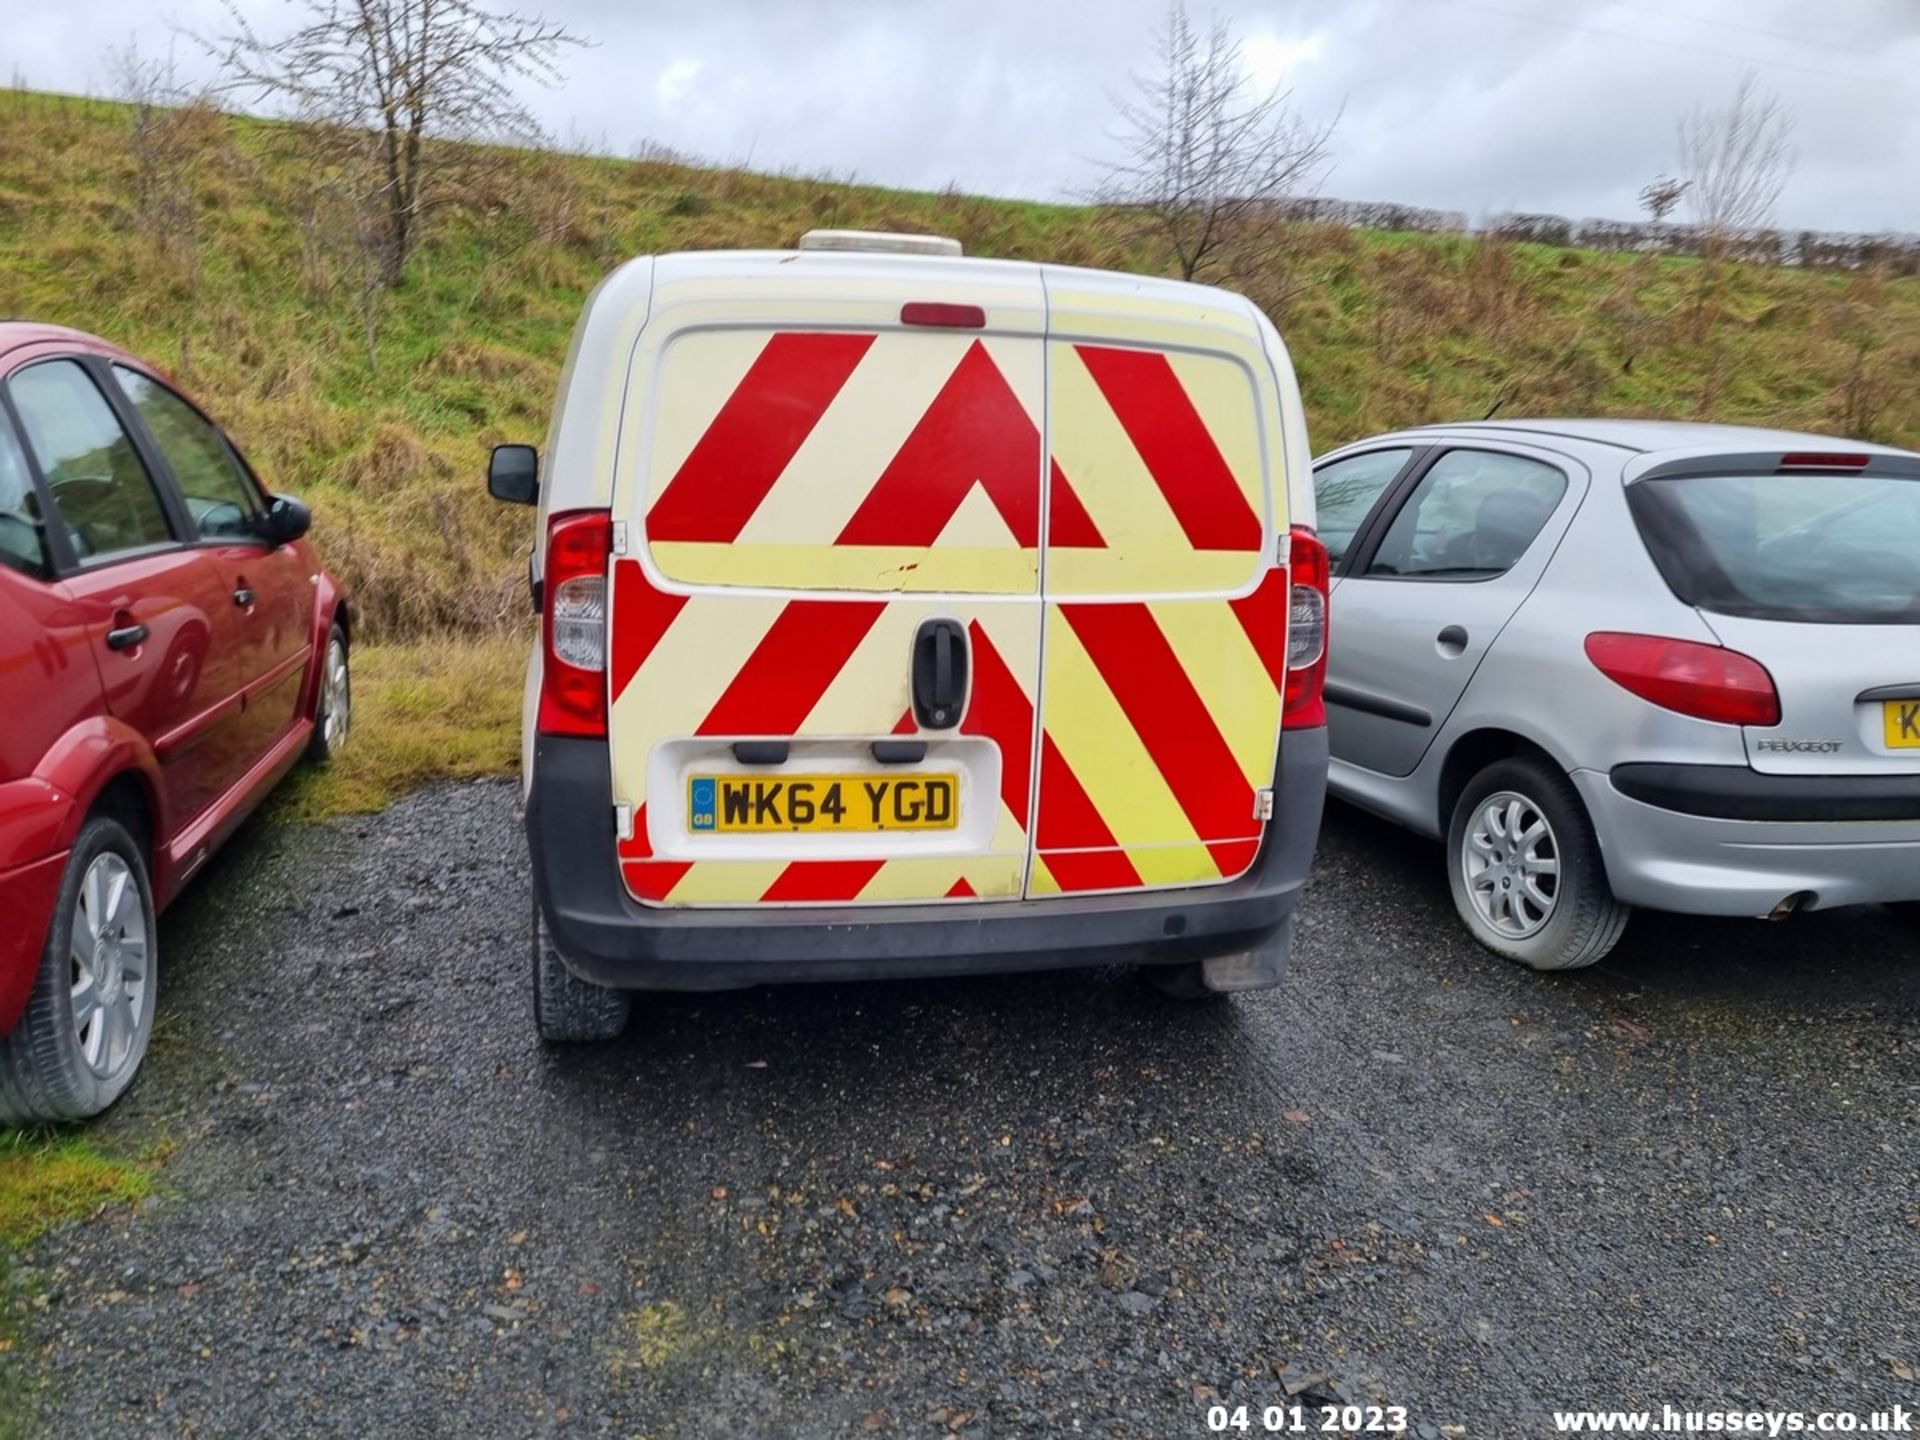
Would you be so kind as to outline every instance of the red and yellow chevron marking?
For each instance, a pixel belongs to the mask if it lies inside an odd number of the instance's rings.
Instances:
[[[1047,606],[1045,704],[1032,893],[1200,884],[1234,877],[1251,865],[1263,827],[1256,810],[1256,790],[1272,784],[1284,687],[1286,572],[1272,568],[1257,592],[1240,602],[1200,598],[1138,603],[1073,603]]]
[[[1049,592],[1063,596],[1233,591],[1251,584],[1266,534],[1265,475],[1252,382],[1238,361],[1222,356],[997,336],[695,331],[673,341],[658,401],[646,531],[655,561],[671,581],[764,588],[1032,594],[1039,576],[1042,368],[1052,389],[1052,453],[1047,462]]]
[[[646,532],[653,557],[666,578],[690,584],[893,592],[1037,593],[1039,567],[1041,342],[960,335],[701,331],[673,341],[659,404]],[[727,396],[715,413],[711,394]]]
[[[988,851],[968,855],[784,861],[667,858],[655,855],[646,814],[647,760],[660,742],[688,737],[844,738],[913,731],[907,657],[921,620],[951,610],[926,601],[766,598],[711,591],[676,596],[657,589],[637,560],[614,565],[612,707],[616,794],[635,807],[634,837],[619,846],[629,892],[642,901],[677,905],[1006,898],[1021,894],[1027,861],[1034,706],[1030,688],[1037,666],[1039,613],[1028,603],[986,603],[969,623],[974,672],[961,734],[991,740],[1001,754],[1001,795],[963,797],[963,804],[996,803],[1000,812]]]
[[[1272,525],[1255,387],[1241,362],[1222,354],[974,335],[710,330],[675,337],[654,404],[645,530],[653,564],[686,595],[657,587],[637,560],[616,563],[611,687],[616,795],[636,808],[635,838],[621,845],[624,876],[636,898],[674,905],[968,899],[1205,883],[1244,872],[1259,845],[1255,790],[1271,784],[1284,679],[1285,572],[1263,568]],[[806,860],[697,859],[653,854],[646,817],[647,761],[661,743],[695,737],[857,738],[912,731],[908,659],[914,630],[931,614],[959,615],[972,636],[974,679],[960,734],[991,739],[1002,757],[1000,809],[990,846],[982,854]],[[1051,454],[1041,454],[1041,405],[1049,390]],[[1043,537],[1049,603],[1038,601]],[[821,588],[873,597],[807,598]],[[1028,815],[1037,756],[1037,813]]]

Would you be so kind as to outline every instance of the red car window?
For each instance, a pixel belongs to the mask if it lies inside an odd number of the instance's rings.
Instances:
[[[29,475],[24,454],[6,419],[0,415],[0,562],[37,578],[48,578],[50,569],[45,542],[45,520]]]
[[[124,428],[84,368],[72,360],[52,360],[29,366],[12,377],[8,387],[55,508],[82,565],[112,555],[169,543],[173,538],[154,484]]]
[[[205,538],[256,538],[264,512],[252,484],[240,470],[217,430],[175,393],[150,378],[120,365],[112,370],[121,389],[140,414],[171,471],[199,535]]]

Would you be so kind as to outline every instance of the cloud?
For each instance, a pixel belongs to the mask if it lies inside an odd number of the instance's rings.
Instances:
[[[1290,85],[1298,67],[1320,58],[1322,48],[1322,37],[1317,34],[1301,38],[1283,37],[1264,31],[1255,31],[1243,37],[1241,50],[1242,66],[1258,90],[1268,91]]]
[[[654,93],[662,108],[671,109],[681,101],[705,67],[705,61],[692,58],[681,58],[673,61],[661,71],[655,82]]]

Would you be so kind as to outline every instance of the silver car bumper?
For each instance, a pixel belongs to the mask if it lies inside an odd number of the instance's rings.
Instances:
[[[1920,900],[1920,819],[1846,821],[1730,819],[1686,813],[1649,804],[1621,794],[1606,771],[1578,770],[1571,773],[1594,825],[1615,895],[1628,904],[1686,913],[1734,916],[1765,916],[1789,896],[1807,896],[1801,908]]]

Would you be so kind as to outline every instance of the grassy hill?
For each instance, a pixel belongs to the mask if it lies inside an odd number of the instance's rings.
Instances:
[[[824,224],[957,235],[969,252],[1167,273],[1168,256],[1109,217],[1083,207],[1012,202],[647,162],[523,152],[484,152],[461,206],[435,212],[403,288],[370,290],[348,226],[292,127],[195,112],[174,115],[160,148],[123,105],[0,91],[0,314],[65,323],[106,335],[166,365],[225,421],[271,484],[310,500],[321,549],[353,586],[370,639],[509,632],[523,623],[526,516],[488,502],[481,480],[487,447],[502,440],[540,441],[568,334],[587,290],[624,257],[666,249],[790,245],[802,230]],[[1708,292],[1699,262],[1522,245],[1491,239],[1300,228],[1284,262],[1235,281],[1277,318],[1300,371],[1315,450],[1400,424],[1467,416],[1584,412],[1763,421],[1920,445],[1920,279],[1727,266]]]

